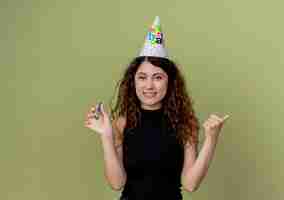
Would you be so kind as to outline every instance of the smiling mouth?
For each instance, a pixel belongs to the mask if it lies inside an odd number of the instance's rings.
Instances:
[[[154,98],[152,97],[156,96],[157,93],[155,92],[143,92],[143,96],[147,97],[148,98]]]

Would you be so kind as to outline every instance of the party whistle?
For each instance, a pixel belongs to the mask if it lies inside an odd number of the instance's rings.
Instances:
[[[101,113],[102,108],[101,110],[102,102],[101,102],[97,104],[96,107],[94,114],[94,118],[97,120],[98,120]]]

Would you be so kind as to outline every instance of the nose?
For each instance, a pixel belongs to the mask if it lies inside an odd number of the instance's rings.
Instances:
[[[151,79],[147,79],[146,84],[145,85],[146,89],[153,89],[154,87],[153,80]]]

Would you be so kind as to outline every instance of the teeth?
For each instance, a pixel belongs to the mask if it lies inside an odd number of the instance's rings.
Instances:
[[[148,97],[152,97],[156,95],[156,93],[144,93],[144,96]]]

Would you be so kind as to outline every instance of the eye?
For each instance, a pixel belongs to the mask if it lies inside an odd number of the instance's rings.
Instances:
[[[145,80],[147,78],[143,76],[138,76],[138,80]]]
[[[158,80],[162,80],[164,78],[161,76],[156,76],[155,79]]]

